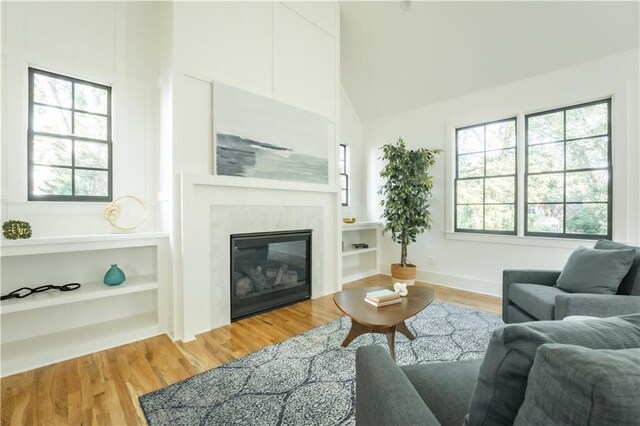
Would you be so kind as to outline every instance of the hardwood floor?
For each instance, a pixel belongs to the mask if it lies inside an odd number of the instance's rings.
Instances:
[[[189,342],[173,342],[165,335],[140,341],[1,379],[1,425],[86,425],[90,424],[109,425],[133,425],[146,423],[138,402],[139,396],[213,368],[343,316],[329,296],[303,302],[235,322],[229,325],[198,335],[196,340]],[[501,313],[500,298],[420,283],[435,288],[437,300],[496,313]],[[345,288],[392,284],[389,276],[378,275],[347,284]]]

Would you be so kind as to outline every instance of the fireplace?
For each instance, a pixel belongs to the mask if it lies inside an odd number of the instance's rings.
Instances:
[[[310,298],[311,294],[311,230],[294,230],[294,231],[236,234],[231,234],[231,321],[261,312]]]

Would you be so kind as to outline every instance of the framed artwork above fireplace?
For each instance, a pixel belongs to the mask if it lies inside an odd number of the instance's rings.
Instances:
[[[316,184],[329,184],[329,153],[328,122],[326,117],[259,95],[218,82],[213,82],[214,175],[266,179]]]

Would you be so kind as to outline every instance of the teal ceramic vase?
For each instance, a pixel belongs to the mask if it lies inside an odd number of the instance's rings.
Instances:
[[[116,286],[121,284],[127,279],[123,271],[116,264],[112,264],[110,268],[106,273],[103,280],[104,284],[111,286]]]

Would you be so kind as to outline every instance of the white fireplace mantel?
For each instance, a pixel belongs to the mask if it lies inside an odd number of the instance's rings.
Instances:
[[[230,320],[230,281],[229,235],[234,233],[272,231],[296,229],[313,229],[312,259],[313,263],[312,298],[320,297],[337,291],[340,287],[339,216],[339,191],[331,185],[315,185],[263,180],[187,174],[181,174],[181,220],[180,235],[175,235],[177,256],[174,277],[175,337],[184,341],[193,340],[197,334],[228,324]]]

